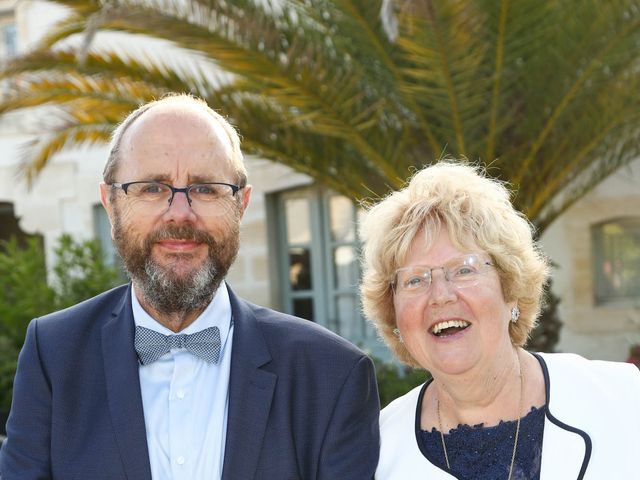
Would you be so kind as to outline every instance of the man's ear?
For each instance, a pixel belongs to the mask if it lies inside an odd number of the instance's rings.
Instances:
[[[105,182],[101,182],[99,185],[100,200],[106,212],[110,222],[111,226],[111,235],[113,239],[113,227],[114,223],[113,218],[113,205],[111,201],[110,188]]]
[[[252,189],[252,185],[246,185],[242,190],[242,210],[241,214],[243,215],[249,203]]]

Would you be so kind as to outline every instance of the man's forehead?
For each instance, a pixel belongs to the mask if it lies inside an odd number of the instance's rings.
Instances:
[[[198,183],[218,178],[226,178],[233,173],[233,148],[228,134],[218,121],[204,109],[187,106],[181,107],[172,106],[169,108],[159,105],[146,112],[130,126],[123,136],[120,152],[122,167],[137,175],[149,176],[158,181],[174,178],[178,175],[188,174],[191,182]]]
[[[196,172],[187,172],[186,183],[191,184],[195,184],[217,182],[224,181],[225,183],[229,181],[223,172],[219,169],[210,169],[204,173]],[[163,171],[159,172],[154,169],[144,176],[144,180],[160,182],[171,184],[174,182],[175,172],[169,171]]]
[[[168,144],[176,142],[186,133],[190,133],[190,140],[217,138],[221,142],[231,145],[231,140],[227,132],[218,119],[204,108],[195,105],[167,104],[160,104],[154,106],[144,113],[131,124],[123,136],[123,142],[135,142],[143,136],[157,136],[158,141]]]

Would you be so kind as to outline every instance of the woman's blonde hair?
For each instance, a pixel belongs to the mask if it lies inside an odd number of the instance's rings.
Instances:
[[[490,255],[499,273],[504,298],[507,302],[516,301],[520,311],[518,322],[509,324],[509,332],[512,344],[523,347],[535,325],[540,310],[543,287],[548,275],[548,263],[533,239],[533,227],[524,215],[514,209],[510,201],[510,193],[502,182],[488,177],[481,168],[451,161],[441,161],[417,172],[402,190],[394,192],[378,203],[369,208],[361,225],[361,231],[364,242],[363,260],[363,277],[361,292],[365,316],[374,323],[379,333],[398,359],[412,366],[419,366],[395,334],[396,322],[391,284],[396,270],[402,267],[413,241],[418,234],[424,234],[425,249],[429,249],[442,226],[447,229],[452,242],[460,249],[470,249],[473,243]]]

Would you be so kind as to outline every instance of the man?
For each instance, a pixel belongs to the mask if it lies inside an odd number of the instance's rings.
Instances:
[[[378,402],[372,362],[352,345],[317,325],[250,304],[236,296],[223,280],[238,251],[240,221],[251,194],[235,129],[203,102],[180,94],[139,107],[116,129],[99,194],[112,224],[112,234],[132,282],[70,308],[30,322],[15,380],[13,406],[7,425],[8,438],[0,453],[0,474],[4,480],[57,479],[107,480],[212,479],[371,479],[378,457]]]

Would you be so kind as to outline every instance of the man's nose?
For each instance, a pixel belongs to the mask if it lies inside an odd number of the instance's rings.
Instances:
[[[185,221],[193,221],[196,216],[188,200],[186,192],[175,192],[166,212],[165,213],[165,217],[172,220],[180,222]]]

